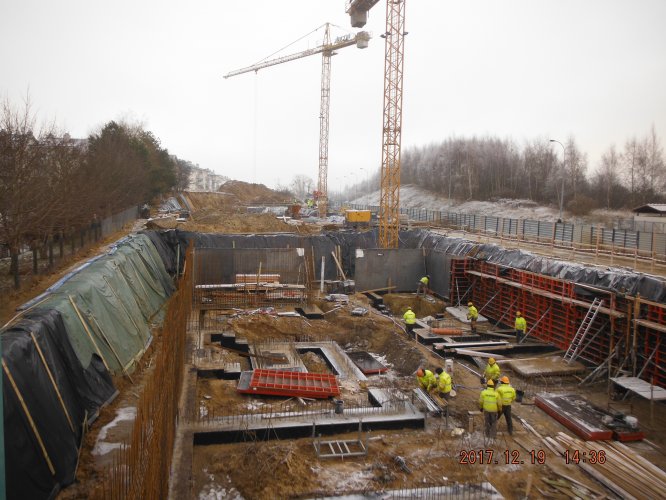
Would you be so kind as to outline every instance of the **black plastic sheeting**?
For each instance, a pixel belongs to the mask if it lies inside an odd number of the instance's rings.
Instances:
[[[511,267],[576,283],[588,285],[603,289],[634,296],[639,294],[643,298],[661,303],[666,303],[666,281],[662,278],[632,271],[616,268],[595,266],[591,267],[580,264],[534,255],[528,252],[514,249],[508,250],[493,244],[483,244],[472,242],[459,238],[450,238],[440,235],[424,231],[419,245],[427,249],[434,249],[454,255],[472,257],[502,266]]]
[[[634,296],[639,294],[643,298],[661,303],[666,303],[666,282],[658,277],[616,268],[590,267],[580,264],[542,257],[517,249],[505,249],[497,245],[478,243],[460,238],[451,238],[425,230],[400,231],[400,248],[423,248],[463,257],[471,257],[502,266],[511,267],[531,272]],[[349,272],[350,277],[354,275],[355,248],[378,248],[377,231],[360,232],[333,232],[307,236],[288,234],[229,235],[225,234],[203,234],[173,230],[159,232],[145,231],[161,255],[169,274],[175,274],[176,248],[181,245],[179,269],[183,268],[184,250],[190,240],[197,247],[244,248],[266,248],[303,247],[308,253],[313,246],[318,266],[322,255],[326,258],[326,279],[333,279],[335,274],[335,264],[330,254],[336,244],[341,246],[343,268]],[[437,270],[428,270],[431,275]]]
[[[227,249],[236,248],[304,248],[307,256],[310,257],[313,250],[315,255],[315,264],[319,270],[322,255],[325,258],[325,279],[336,279],[336,269],[334,260],[331,254],[337,245],[341,247],[342,268],[353,276],[356,248],[377,248],[377,231],[371,231],[359,233],[351,232],[333,232],[304,236],[286,233],[278,234],[237,235],[227,234],[207,234],[181,231],[176,229],[166,231],[145,231],[144,233],[150,238],[164,262],[167,272],[173,275],[176,270],[176,255],[180,254],[180,262],[178,266],[182,271],[184,260],[184,251],[191,240],[197,248],[223,248]],[[180,252],[176,251],[180,245]]]
[[[73,482],[85,419],[89,423],[96,418],[102,405],[112,400],[117,393],[110,376],[99,357],[95,354],[87,370],[81,365],[71,345],[60,313],[55,310],[42,310],[27,314],[2,334],[2,356],[39,434],[56,474],[51,472],[41,447],[17,393],[7,374],[3,372],[4,419],[7,498],[28,498],[32,499],[53,498],[62,487]],[[57,392],[59,392],[73,426],[72,430]],[[36,346],[36,341],[46,362],[47,370]],[[57,387],[56,391],[49,375],[49,370]]]

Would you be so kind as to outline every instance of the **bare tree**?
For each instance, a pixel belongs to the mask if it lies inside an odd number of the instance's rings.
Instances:
[[[666,164],[662,147],[653,123],[645,143],[646,164],[647,162],[646,174],[649,179],[652,196],[660,198],[655,201],[661,201],[666,192]]]
[[[614,188],[619,182],[620,165],[621,159],[616,150],[615,145],[611,145],[607,151],[602,154],[600,164],[597,175],[600,183],[603,188],[606,201],[606,208],[610,209],[615,203],[612,199],[612,195]]]
[[[29,96],[21,108],[16,108],[6,99],[2,104],[0,115],[0,238],[9,248],[15,289],[20,287],[19,268],[19,255],[23,245],[28,244],[35,250],[41,239],[51,234],[59,218],[63,217],[69,209],[63,191],[66,186],[62,181],[71,169],[70,154],[64,149],[64,143],[70,139],[58,133],[53,124],[38,126],[36,118],[32,111]]]
[[[314,182],[309,176],[301,174],[294,176],[294,177],[291,183],[291,190],[297,198],[303,199],[310,193],[312,192],[314,186]]]

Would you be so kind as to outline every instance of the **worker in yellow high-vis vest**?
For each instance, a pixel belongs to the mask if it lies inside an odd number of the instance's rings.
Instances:
[[[410,305],[407,309],[403,316],[405,322],[406,328],[407,333],[411,335],[413,332],[416,322],[416,316]]]
[[[521,341],[526,335],[527,326],[525,318],[522,315],[520,311],[516,312],[515,324],[514,329],[515,327],[516,341],[518,343],[522,342]]]
[[[429,392],[433,388],[437,386],[437,381],[432,371],[427,369],[419,368],[417,371],[416,376],[420,387]]]
[[[494,384],[492,380],[488,380],[486,389],[485,389],[480,393],[479,406],[484,415],[484,434],[486,437],[494,439],[496,436],[496,432],[498,416],[498,412],[501,411],[502,403],[499,395],[495,389]]]
[[[472,335],[477,333],[476,326],[479,314],[477,309],[471,300],[468,304],[468,310],[467,319],[470,320],[471,331]]]
[[[498,413],[498,422],[503,414],[507,423],[507,428],[510,435],[512,435],[513,431],[511,408],[512,403],[516,398],[516,390],[510,385],[510,381],[507,376],[503,376],[500,380],[501,384],[497,387],[496,391],[500,397],[501,403],[501,409]]]
[[[446,371],[438,367],[436,370],[437,384],[437,388],[441,397],[447,400],[450,398],[450,393],[452,389],[452,379],[450,374]]]

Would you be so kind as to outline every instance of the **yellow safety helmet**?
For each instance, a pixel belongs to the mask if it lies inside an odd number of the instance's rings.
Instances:
[[[409,306],[408,305],[407,310],[412,310],[412,308],[413,307]]]
[[[491,357],[491,358],[488,359],[488,364],[491,365],[495,364],[495,359]]]
[[[510,382],[508,376],[503,376],[500,380],[501,382],[505,384],[509,384]]]
[[[492,379],[489,379],[487,382],[487,386],[489,387],[493,387],[494,385],[494,383]]]
[[[473,306],[473,302],[469,301],[471,302],[468,302],[468,306]]]
[[[516,316],[521,316],[521,312],[519,311],[517,311],[516,314]]]

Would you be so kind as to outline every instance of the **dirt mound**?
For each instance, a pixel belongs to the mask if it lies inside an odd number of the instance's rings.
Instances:
[[[208,208],[193,213],[187,221],[178,221],[174,218],[155,219],[146,224],[149,229],[179,229],[204,233],[231,233],[235,234],[252,233],[297,232],[303,232],[303,228],[291,225],[271,214],[230,214],[218,209]]]
[[[407,309],[407,307],[411,307],[418,318],[422,318],[428,316],[435,316],[435,314],[445,312],[445,305],[440,301],[436,300],[431,302],[421,297],[417,297],[413,294],[387,294],[383,296],[384,302],[391,310],[395,316],[401,318],[404,313]]]
[[[292,198],[290,193],[278,192],[269,188],[262,184],[257,184],[234,180],[230,180],[223,184],[217,191],[235,199],[238,203],[247,204],[273,204],[286,203],[290,202]]]
[[[210,209],[228,209],[233,206],[235,200],[229,195],[225,193],[205,192],[185,192],[182,196],[186,199],[191,210],[195,212],[199,210]]]
[[[239,206],[284,204],[290,203],[293,199],[289,193],[279,192],[271,189],[262,184],[256,184],[233,180],[229,180],[222,185],[217,192],[186,192],[182,194],[187,200],[192,211],[198,211],[208,209],[213,209],[238,211]]]

